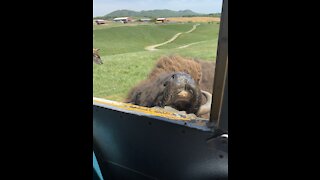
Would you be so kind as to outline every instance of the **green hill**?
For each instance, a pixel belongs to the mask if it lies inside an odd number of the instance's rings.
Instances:
[[[145,10],[138,12],[139,11],[125,10],[117,10],[110,13],[102,17],[106,18],[125,17],[148,17],[152,18],[161,17],[174,17],[193,16],[200,16],[205,14],[203,14],[197,13],[190,10],[184,10],[176,11],[165,9],[161,9],[163,10]]]

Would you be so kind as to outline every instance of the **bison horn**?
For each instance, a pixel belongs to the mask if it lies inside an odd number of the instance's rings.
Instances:
[[[205,97],[206,97],[207,101],[205,104],[201,105],[197,113],[199,115],[201,115],[209,113],[211,109],[212,98],[212,94],[206,91],[201,90],[201,91]]]

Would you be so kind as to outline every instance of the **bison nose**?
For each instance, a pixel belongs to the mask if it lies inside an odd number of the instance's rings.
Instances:
[[[184,90],[183,90],[181,91],[177,94],[180,98],[181,97],[186,98],[190,96],[190,93],[188,91]]]

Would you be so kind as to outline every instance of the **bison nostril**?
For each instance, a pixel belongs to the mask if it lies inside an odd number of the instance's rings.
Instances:
[[[175,79],[175,75],[170,76],[173,78],[171,79]]]

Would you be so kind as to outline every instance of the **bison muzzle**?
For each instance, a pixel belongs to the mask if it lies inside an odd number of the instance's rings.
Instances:
[[[162,107],[166,106],[170,106],[176,109],[181,111],[185,111],[188,113],[196,113],[199,109],[201,101],[201,90],[197,87],[195,82],[191,77],[190,75],[182,72],[178,72],[176,73],[168,74],[168,75],[164,80],[162,83],[163,85],[163,90],[159,92],[155,100],[156,105],[155,103],[153,106],[158,106]]]

